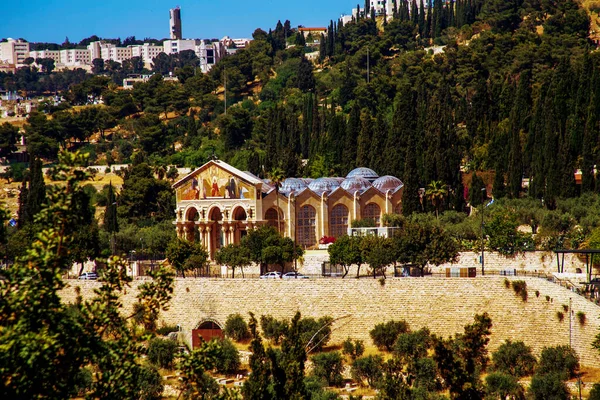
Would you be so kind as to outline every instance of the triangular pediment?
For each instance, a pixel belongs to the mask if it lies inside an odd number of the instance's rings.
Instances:
[[[211,160],[205,164],[184,177],[172,186],[177,192],[177,198],[180,200],[198,200],[216,198],[249,199],[256,199],[257,185],[259,191],[263,182],[255,177],[236,168],[220,160]]]

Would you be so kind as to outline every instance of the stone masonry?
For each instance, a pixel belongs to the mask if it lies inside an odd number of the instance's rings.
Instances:
[[[544,346],[568,345],[570,338],[584,365],[599,365],[600,359],[598,352],[591,345],[600,325],[600,308],[579,295],[555,284],[539,278],[526,278],[529,298],[525,303],[504,285],[504,278],[496,277],[470,278],[388,278],[383,285],[375,279],[333,278],[310,279],[297,281],[248,279],[177,279],[173,298],[169,310],[161,314],[161,320],[168,325],[179,324],[188,340],[193,329],[206,319],[213,319],[223,326],[228,315],[238,312],[247,318],[250,311],[258,316],[269,314],[279,318],[291,318],[297,310],[307,317],[331,316],[338,319],[333,325],[332,343],[340,343],[349,336],[370,343],[369,331],[378,323],[393,319],[405,319],[414,330],[425,326],[438,335],[447,336],[462,332],[464,324],[472,323],[474,314],[488,312],[493,322],[490,350],[494,350],[505,340],[523,340],[538,356]],[[93,295],[93,289],[99,286],[100,282],[72,280],[62,294],[65,301],[74,301],[76,297],[75,287],[80,286],[83,298]],[[135,287],[142,282],[136,281],[122,298],[128,312],[135,302]],[[566,311],[564,321],[558,322],[557,311],[563,312],[563,305],[568,305],[571,297],[573,314],[571,325]],[[576,317],[578,311],[585,313],[587,323],[580,325]]]

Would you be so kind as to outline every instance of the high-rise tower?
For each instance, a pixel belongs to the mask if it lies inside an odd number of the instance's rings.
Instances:
[[[181,18],[181,14],[179,6],[175,8],[170,10],[170,39],[182,39],[182,31]]]

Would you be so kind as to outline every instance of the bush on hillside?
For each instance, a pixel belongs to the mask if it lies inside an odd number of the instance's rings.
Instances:
[[[239,342],[246,340],[250,338],[250,333],[247,324],[241,315],[236,313],[228,316],[225,325],[224,334],[234,340]]]
[[[545,347],[542,351],[537,369],[536,370],[536,374],[558,374],[563,376],[563,380],[571,379],[576,377],[580,367],[579,358],[575,350],[565,345],[566,346]]]
[[[525,281],[521,280],[514,280],[516,281],[512,281],[512,287],[516,295],[520,297],[523,301],[527,301],[528,296],[527,289],[527,285]]]
[[[155,338],[150,341],[148,349],[148,359],[151,363],[160,368],[171,369],[173,366],[174,361],[176,352],[178,347],[176,342],[171,340],[165,339]]]
[[[401,333],[405,333],[409,331],[409,325],[404,321],[394,321],[392,320],[385,323],[378,324],[370,331],[370,335],[374,343],[380,350],[390,352],[392,351],[394,344]]]
[[[217,372],[228,374],[234,374],[239,368],[241,364],[240,359],[239,352],[232,341],[228,339],[223,339],[219,341],[219,353],[218,357],[219,361],[216,368]]]
[[[353,340],[348,337],[342,344],[342,353],[350,357],[353,361],[362,356],[364,352],[365,348],[363,340]]]
[[[314,356],[310,359],[313,363],[313,370],[312,374],[317,377],[325,380],[329,386],[340,386],[343,380],[342,374],[343,370],[343,359],[341,353],[337,351],[332,352],[321,353]]]
[[[532,378],[530,387],[529,388],[529,392],[533,400],[546,400],[550,399],[555,400],[568,400],[570,397],[570,393],[562,375],[557,373],[541,374],[536,373]]]
[[[138,376],[138,384],[141,389],[140,392],[140,400],[158,400],[163,398],[162,395],[164,387],[162,381],[163,381],[162,377],[159,372],[154,366],[150,365],[142,366],[140,373]]]
[[[496,351],[492,354],[493,366],[493,370],[519,378],[529,376],[533,373],[536,363],[536,359],[532,353],[531,348],[525,345],[523,341],[512,342],[509,340],[500,345]]]
[[[270,340],[275,344],[278,345],[287,331],[289,325],[288,321],[284,320],[279,320],[269,315],[263,315],[260,319],[261,328],[265,339]]]
[[[352,378],[363,387],[365,380],[369,387],[376,387],[383,376],[383,357],[380,355],[370,355],[356,359],[352,366],[351,370]]]

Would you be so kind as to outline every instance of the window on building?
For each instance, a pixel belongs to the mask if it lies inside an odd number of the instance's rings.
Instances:
[[[316,211],[314,207],[309,205],[301,207],[298,213],[297,228],[297,241],[303,248],[311,247],[317,244],[316,235]]]
[[[330,218],[330,236],[337,238],[347,233],[348,225],[348,208],[341,204],[334,206],[331,211]]]
[[[266,211],[265,216],[266,221],[267,219],[267,224],[277,229],[278,219],[277,211],[275,208],[271,208]],[[279,221],[282,226],[283,224],[283,214],[282,216],[280,212]]]
[[[373,203],[369,203],[364,207],[362,209],[361,215],[361,219],[371,219],[375,222],[377,226],[380,226],[381,211],[379,206],[377,204]]]

